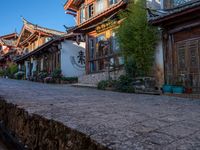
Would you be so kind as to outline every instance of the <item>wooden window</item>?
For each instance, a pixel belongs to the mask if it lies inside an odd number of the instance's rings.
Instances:
[[[119,1],[117,0],[109,0],[109,5],[112,5],[117,3]]]
[[[91,73],[96,71],[96,66],[95,61],[91,61],[93,62],[90,62],[90,71]]]
[[[95,55],[95,39],[94,38],[90,38],[89,41],[89,51],[90,59],[93,59]]]
[[[119,52],[120,48],[119,49],[119,44],[117,40],[116,34],[114,31],[112,34],[112,39],[111,37],[112,43],[112,51],[115,52]]]
[[[94,5],[92,4],[91,3],[88,7],[88,18],[91,18],[94,14]]]
[[[97,0],[96,5],[96,12],[97,14],[102,12],[105,8],[104,3],[105,5],[104,0]]]
[[[188,41],[188,46],[190,61],[190,66],[193,67],[197,67],[198,62],[198,58],[197,54],[198,50],[198,41],[196,40],[192,40],[194,41]]]
[[[80,23],[82,23],[86,20],[85,7],[83,4],[80,9]]]
[[[50,41],[51,39],[51,37],[46,37],[45,39],[45,43]]]
[[[104,40],[105,42],[105,35],[103,34],[101,35],[99,35],[96,39],[96,46],[97,48],[96,53],[97,57],[102,57],[104,55],[102,43],[103,43]]]
[[[186,54],[185,56],[186,50],[186,42],[181,42],[177,44],[177,48],[178,60],[178,67],[180,71],[185,70],[186,62]]]
[[[95,38],[89,38],[89,59],[92,60],[95,58]],[[90,72],[95,72],[96,70],[96,62],[94,61],[90,61],[89,66],[90,64]]]

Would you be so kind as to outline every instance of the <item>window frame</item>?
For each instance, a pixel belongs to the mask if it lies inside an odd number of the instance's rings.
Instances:
[[[90,3],[89,5],[88,3],[87,13],[88,11],[87,16],[88,16],[87,19],[88,19],[94,16],[95,9],[94,8],[94,3]]]

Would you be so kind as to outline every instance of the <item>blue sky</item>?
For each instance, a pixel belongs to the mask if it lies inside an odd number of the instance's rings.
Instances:
[[[0,36],[14,32],[15,28],[19,34],[23,24],[22,23],[21,16],[22,16],[29,21],[35,24],[37,24],[41,26],[58,30],[63,31],[65,31],[63,25],[72,26],[74,25],[74,18],[71,16],[65,13],[63,6],[63,4],[67,1],[65,0],[1,0],[0,5]]]

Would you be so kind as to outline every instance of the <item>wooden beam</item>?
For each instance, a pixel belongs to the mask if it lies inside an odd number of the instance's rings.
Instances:
[[[171,30],[169,30],[170,35],[171,34],[182,31],[186,29],[195,27],[200,26],[200,22],[194,22],[196,23],[187,24],[189,25],[184,25],[180,27],[175,28]]]

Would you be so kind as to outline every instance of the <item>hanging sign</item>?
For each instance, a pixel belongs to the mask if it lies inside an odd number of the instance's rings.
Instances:
[[[113,21],[109,21],[100,25],[96,27],[96,32],[99,33],[110,29],[115,27],[119,25],[118,23],[119,22],[115,20]]]

